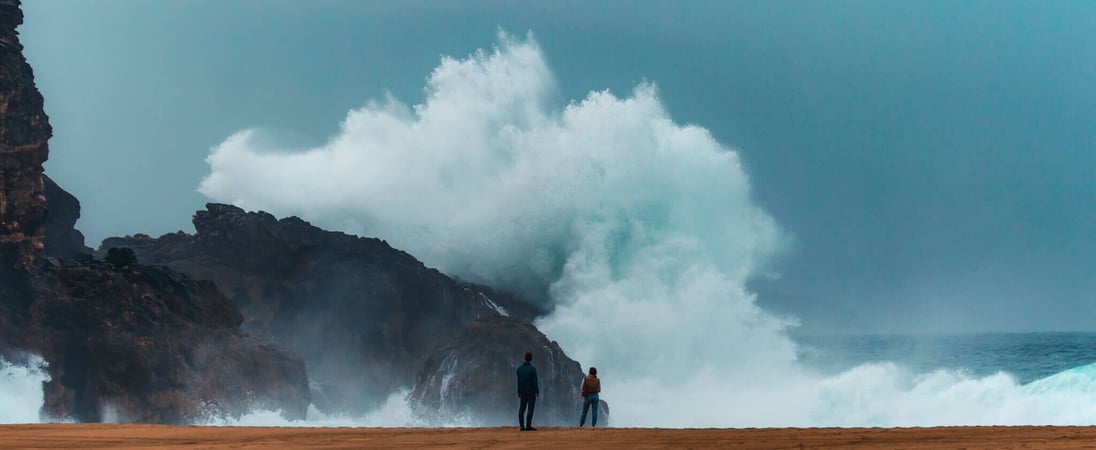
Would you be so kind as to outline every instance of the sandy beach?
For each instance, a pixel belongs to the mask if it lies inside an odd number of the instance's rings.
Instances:
[[[1070,449],[1096,448],[1096,427],[944,427],[922,428],[815,428],[717,429],[651,429],[611,428],[603,429],[545,428],[532,432],[521,432],[514,428],[311,428],[265,427],[214,427],[98,424],[33,424],[0,426],[0,448],[156,449],[161,448],[197,449],[304,448],[333,449],[386,448],[512,449],[523,448],[624,448],[632,449],[675,448],[795,449],[802,448],[904,449],[1015,449],[1025,448]]]

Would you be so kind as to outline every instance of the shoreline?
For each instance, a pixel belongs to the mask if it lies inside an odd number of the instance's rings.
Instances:
[[[531,448],[732,448],[740,449],[819,448],[890,449],[995,448],[1032,448],[1065,449],[1096,448],[1096,426],[979,426],[884,428],[709,428],[703,429],[546,427],[533,432],[521,432],[515,427],[469,428],[351,428],[192,426],[125,424],[57,424],[0,425],[0,448],[66,448],[89,449],[124,448],[132,449],[195,448],[213,449],[232,448],[310,448],[333,449],[369,448],[481,448],[504,449]]]

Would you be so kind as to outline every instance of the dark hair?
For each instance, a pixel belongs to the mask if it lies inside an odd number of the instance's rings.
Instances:
[[[532,353],[530,352],[526,352],[524,356],[524,360],[527,362],[531,362],[532,358]]]
[[[597,373],[597,369],[594,367],[590,367],[589,370],[589,374],[592,375],[596,375]]]

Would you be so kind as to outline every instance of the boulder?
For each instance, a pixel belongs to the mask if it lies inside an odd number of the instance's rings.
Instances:
[[[530,323],[503,316],[487,316],[471,322],[456,339],[437,348],[426,361],[416,377],[415,387],[408,398],[413,410],[433,425],[468,424],[483,426],[517,425],[516,368],[523,363],[524,352],[532,352],[539,379],[540,396],[537,402],[533,421],[534,425],[559,426],[577,426],[583,402],[579,392],[584,375],[579,363],[567,357],[556,342],[550,340]],[[608,424],[608,405],[599,414],[599,425]]]

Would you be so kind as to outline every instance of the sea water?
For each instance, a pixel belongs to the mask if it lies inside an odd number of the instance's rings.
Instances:
[[[811,426],[884,426],[1019,425],[1094,425],[1096,419],[1096,333],[1000,333],[933,336],[888,335],[832,336],[797,336],[799,363],[817,382],[813,388],[801,391],[806,398],[793,405],[792,412],[806,407],[806,417],[791,414],[787,421],[799,421]]]
[[[1096,333],[985,333],[980,334],[924,335],[802,335],[794,338],[798,345],[797,357],[804,366],[826,375],[834,375],[860,365],[879,362],[892,362],[918,373],[940,370],[962,371],[976,377],[984,377],[1003,372],[1011,375],[1022,385],[1074,368],[1096,363]]]
[[[663,417],[615,425],[679,427],[711,426],[724,427],[761,426],[893,426],[1059,424],[1096,425],[1096,333],[998,333],[950,335],[857,335],[795,336],[799,366],[803,373],[797,376],[777,373],[763,375],[784,384],[778,390],[747,385],[723,386],[719,391],[677,392],[673,394],[728,400],[706,423],[686,423],[676,418],[688,412],[668,409]],[[311,409],[308,421],[287,421],[276,411],[256,411],[236,419],[213,418],[200,424],[213,425],[371,426],[408,426],[417,424],[406,404],[406,391],[394,393],[382,409],[358,418],[327,417]],[[0,400],[4,400],[0,423],[39,422],[43,381],[47,380],[41,359],[33,359],[29,365],[0,362]],[[613,397],[614,412],[628,413],[629,398]],[[605,375],[606,387],[618,383],[618,377]],[[457,426],[469,426],[475,423],[453,423]]]

